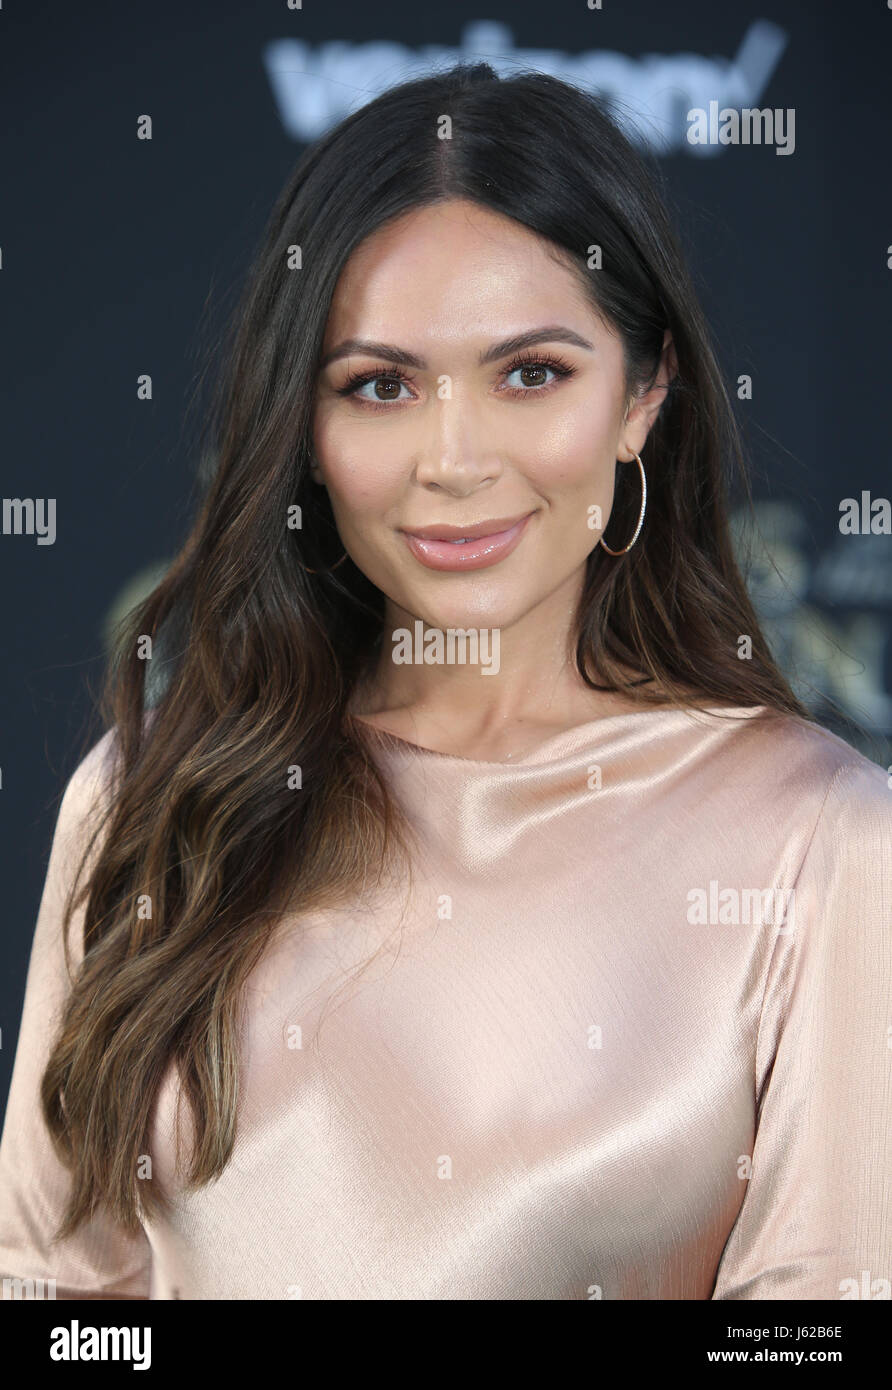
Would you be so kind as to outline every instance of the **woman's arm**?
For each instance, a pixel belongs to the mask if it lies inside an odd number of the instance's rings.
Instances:
[[[747,1194],[722,1256],[712,1298],[729,1300],[889,1298],[892,1287],[892,794],[885,771],[865,760],[842,766],[834,776],[794,887],[793,933],[777,936],[764,996],[757,1054],[758,1123]]]
[[[60,807],[31,952],[22,1019],[0,1149],[0,1299],[30,1298],[87,1299],[149,1298],[152,1250],[144,1233],[132,1236],[101,1214],[82,1226],[68,1240],[55,1244],[52,1240],[64,1209],[71,1176],[55,1155],[42,1118],[39,1087],[69,986],[63,951],[62,916],[65,896],[87,838],[88,814],[101,794],[113,737],[107,733],[78,767],[67,786]],[[72,967],[81,960],[83,907],[72,918]]]

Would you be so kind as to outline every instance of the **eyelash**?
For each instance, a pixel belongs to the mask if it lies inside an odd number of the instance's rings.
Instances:
[[[553,372],[557,379],[567,379],[575,374],[576,369],[557,355],[537,353],[529,350],[516,356],[505,369],[503,375],[508,377],[519,368],[530,365],[545,367]],[[411,384],[415,379],[396,365],[354,374],[348,378],[344,385],[337,389],[337,394],[343,397],[354,396],[362,386],[383,379]],[[519,388],[508,388],[506,393],[516,398],[546,395],[558,382],[553,381],[537,387]],[[373,410],[389,410],[398,402],[373,401],[356,396],[361,407]]]

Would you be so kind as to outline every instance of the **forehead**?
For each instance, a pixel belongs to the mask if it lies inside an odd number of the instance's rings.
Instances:
[[[352,253],[340,276],[331,305],[324,348],[344,337],[364,337],[405,342],[407,337],[464,341],[558,320],[583,333],[592,326],[597,314],[577,271],[558,248],[510,218],[467,200],[450,200],[410,211],[377,230]]]

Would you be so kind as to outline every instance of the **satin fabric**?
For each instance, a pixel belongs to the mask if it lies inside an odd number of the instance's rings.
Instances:
[[[75,773],[62,803],[36,929],[0,1158],[0,1274],[55,1280],[57,1298],[413,1300],[746,1299],[887,1297],[892,1273],[892,797],[885,771],[826,730],[750,707],[710,713],[655,708],[599,719],[553,738],[514,763],[489,763],[425,750],[367,726],[369,743],[414,831],[411,882],[359,891],[353,909],[286,917],[248,987],[239,1124],[234,1156],[218,1183],[186,1194],[174,1163],[175,1079],[169,1072],[156,1104],[151,1151],[154,1174],[177,1193],[172,1216],[128,1237],[101,1215],[61,1245],[50,1244],[69,1180],[52,1153],[39,1113],[38,1088],[65,982],[59,926],[63,891],[110,754],[108,734]]]

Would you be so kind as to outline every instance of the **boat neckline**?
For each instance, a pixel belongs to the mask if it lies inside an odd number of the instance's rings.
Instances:
[[[542,756],[554,746],[575,741],[589,731],[599,729],[606,725],[617,725],[642,716],[667,716],[683,714],[695,719],[700,714],[752,717],[768,708],[764,705],[722,705],[693,706],[665,705],[624,711],[602,716],[556,733],[518,759],[480,759],[446,752],[413,742],[369,722],[362,716],[352,715],[353,720],[383,743],[434,759],[470,766],[508,769],[545,761]]]

